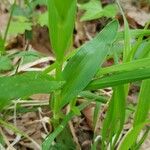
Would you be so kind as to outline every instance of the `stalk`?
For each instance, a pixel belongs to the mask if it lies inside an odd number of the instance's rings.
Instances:
[[[12,6],[12,9],[11,10],[9,19],[7,25],[4,35],[3,42],[3,48],[1,50],[1,55],[5,54],[6,49],[5,51],[5,45],[8,33],[8,32],[12,18],[14,10],[14,7],[16,3],[16,0],[15,0]]]
[[[54,128],[57,128],[58,124],[59,126],[60,120],[60,112],[61,114],[60,109],[61,94],[60,96],[61,93],[61,90],[57,90],[56,92],[55,90],[54,97],[54,110],[53,114],[54,112],[53,116],[54,114],[53,118],[54,118],[53,122]],[[62,75],[62,72],[63,60],[60,60],[56,59],[56,72],[55,76],[57,81],[60,81],[62,78],[61,73]]]

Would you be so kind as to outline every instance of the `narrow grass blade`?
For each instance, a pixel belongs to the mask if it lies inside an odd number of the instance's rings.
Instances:
[[[116,0],[116,1],[118,5],[120,10],[123,17],[124,23],[124,44],[123,59],[124,62],[131,61],[126,59],[128,59],[128,57],[129,53],[130,55],[131,47],[131,38],[129,25],[123,11],[118,0]]]
[[[111,87],[119,85],[128,83],[136,81],[138,81],[150,78],[150,68],[143,68],[145,69],[131,70],[133,71],[122,72],[115,74],[109,75],[111,76],[107,76],[100,78],[96,79],[91,82],[90,83],[85,89],[88,90],[100,89],[102,88]]]
[[[115,87],[113,91],[113,95],[111,100],[110,101],[106,117],[103,124],[102,133],[102,149],[105,149],[105,143],[107,143],[107,148],[109,144],[112,145],[112,150],[114,147],[113,143],[115,144],[118,139],[123,127],[124,122],[125,118],[125,97],[124,86],[120,85],[122,86]],[[115,137],[114,142],[113,139],[114,135]]]
[[[145,126],[146,125],[150,124],[150,121],[145,121],[147,122],[141,123],[138,125],[130,129],[129,131],[125,136],[121,142],[117,150],[126,150],[130,149],[132,145],[136,142],[138,136],[141,131]]]
[[[150,109],[150,99],[149,101],[150,93],[150,79],[146,80],[145,79],[142,83],[140,92],[138,100],[138,103],[136,111],[134,118],[134,123],[133,125],[134,127],[143,122],[147,119]]]
[[[83,91],[78,95],[92,101],[95,101],[101,103],[107,103],[107,100],[108,98],[104,96],[100,96],[89,91]]]
[[[138,69],[147,68],[150,66],[150,58],[143,58],[145,59],[140,59],[125,63],[121,64],[114,65],[109,67],[102,68],[102,69],[98,71],[97,75],[96,75],[97,77],[105,74],[111,74],[116,72],[116,73],[118,72],[129,71]]]
[[[62,107],[77,96],[87,85],[92,79],[104,61],[111,47],[111,45],[114,41],[117,33],[118,27],[118,23],[117,21],[113,21],[107,25],[94,39],[84,45],[69,61],[63,72],[63,76],[66,83],[63,88],[62,91],[61,95],[62,97],[61,107]]]
[[[1,108],[10,102],[10,100],[27,97],[28,96],[33,95],[31,94],[45,93],[49,94],[52,91],[60,88],[64,83],[65,82],[58,82],[53,79],[48,75],[44,75],[38,72],[27,72],[29,73],[24,73],[22,74],[9,77],[0,77],[0,108]]]
[[[131,38],[135,39],[141,36],[149,36],[150,34],[150,30],[146,29],[148,30],[144,29],[130,29],[130,34]],[[118,31],[117,37],[117,41],[119,41],[124,39],[124,31],[120,31],[119,33]]]

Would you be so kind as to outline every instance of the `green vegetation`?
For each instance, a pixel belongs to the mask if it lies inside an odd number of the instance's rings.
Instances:
[[[58,149],[75,149],[74,141],[68,137],[72,136],[67,126],[70,120],[75,116],[79,116],[82,110],[88,106],[92,101],[96,104],[93,121],[95,131],[99,128],[96,124],[99,118],[100,109],[103,103],[108,106],[105,118],[104,117],[102,128],[99,133],[95,132],[93,138],[93,142],[91,146],[92,150],[100,149],[105,150],[109,148],[112,150],[135,150],[139,149],[148,134],[150,127],[150,119],[148,115],[150,111],[150,103],[149,99],[150,95],[150,55],[149,46],[150,42],[149,38],[150,32],[148,29],[149,23],[142,29],[133,29],[131,30],[121,7],[118,1],[103,8],[98,0],[92,0],[86,3],[80,4],[78,8],[86,10],[81,19],[81,21],[93,20],[104,16],[112,19],[93,39],[87,42],[73,52],[70,52],[73,42],[73,33],[77,11],[77,0],[53,0],[41,1],[37,0],[31,2],[27,0],[23,9],[19,8],[15,1],[11,8],[11,12],[8,24],[5,31],[0,38],[0,70],[1,74],[0,81],[0,110],[2,114],[11,103],[12,101],[40,93],[50,94],[49,107],[54,116],[50,120],[54,130],[46,137],[41,146],[43,150]],[[9,70],[18,69],[11,64],[11,59],[19,54],[12,55],[8,55],[5,48],[8,36],[32,30],[32,25],[39,23],[41,25],[47,25],[49,30],[49,35],[53,52],[56,59],[55,63],[50,66],[46,70],[37,72],[27,72],[19,74],[16,73],[12,76],[4,76],[2,73]],[[130,110],[133,115],[133,121],[131,129],[123,136],[123,131],[129,107],[127,101],[130,85],[134,82],[138,82],[140,89],[136,106]],[[42,4],[47,5],[48,10],[42,14],[38,14],[33,14],[36,4]],[[106,88],[111,87],[113,92],[111,97],[99,96],[97,90]],[[124,21],[124,31],[119,31],[119,22],[114,18],[118,10],[121,13]],[[0,114],[0,124],[7,128],[11,128],[11,125],[5,121],[4,117]],[[103,63],[109,58],[114,59],[114,65],[107,67],[103,67]],[[12,130],[27,138],[26,134],[22,133],[14,127]],[[79,97],[86,99],[83,103],[76,105]],[[139,138],[140,131],[144,132],[143,136]],[[19,53],[21,59],[26,54]],[[70,109],[64,112],[62,109],[66,109],[66,106]],[[37,53],[29,54],[38,57]],[[122,44],[121,48],[116,45]],[[15,25],[20,27],[14,29]],[[37,20],[33,20],[35,15]],[[12,19],[14,16],[16,19]]]

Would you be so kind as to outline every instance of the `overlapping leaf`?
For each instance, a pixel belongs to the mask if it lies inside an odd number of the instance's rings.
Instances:
[[[1,108],[10,102],[10,100],[14,99],[21,98],[29,96],[33,94],[44,93],[50,93],[50,91],[55,90],[61,87],[63,83],[64,82],[59,82],[55,81],[48,75],[44,75],[40,73],[36,72],[28,72],[30,73],[25,73],[20,75],[16,75],[11,77],[0,77],[0,108]]]
[[[62,90],[61,97],[62,95],[62,102],[61,106],[63,106],[66,104],[78,95],[87,85],[92,79],[104,61],[111,47],[111,45],[114,41],[117,34],[118,27],[118,23],[117,21],[113,21],[107,25],[95,38],[81,47],[81,48],[70,60],[65,68],[63,72],[63,76],[66,83]]]
[[[113,74],[109,76],[105,76],[105,77],[93,80],[86,88],[87,90],[91,90],[103,88],[115,86],[128,83],[136,81],[138,81],[150,78],[150,68],[146,68],[142,69],[139,69],[130,71],[122,72],[115,74]]]

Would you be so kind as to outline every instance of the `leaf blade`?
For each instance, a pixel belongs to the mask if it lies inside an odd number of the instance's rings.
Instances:
[[[104,60],[107,55],[112,43],[114,42],[117,33],[118,27],[118,22],[116,21],[114,21],[109,24],[91,41],[87,43],[77,52],[75,56],[72,57],[66,66],[63,72],[63,76],[66,83],[63,88],[62,91],[61,95],[62,97],[62,101],[61,105],[62,107],[66,104],[71,100],[77,96],[87,85],[91,80],[96,73],[98,69],[102,64]]]
[[[55,80],[51,79],[49,75],[42,75],[41,73],[35,72],[31,72],[27,73],[24,73],[20,75],[17,75],[9,77],[0,77],[0,108],[1,108],[6,105],[11,101],[9,100],[26,97],[32,95],[32,94],[45,93],[49,94],[51,90],[52,91],[55,90],[61,87],[63,83],[61,82],[53,81]]]

